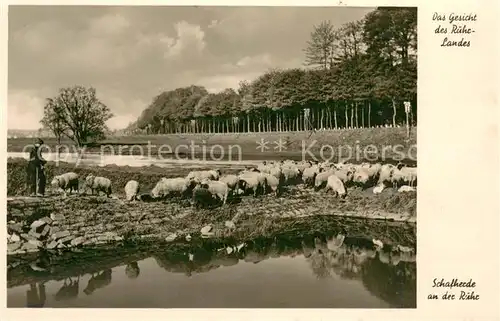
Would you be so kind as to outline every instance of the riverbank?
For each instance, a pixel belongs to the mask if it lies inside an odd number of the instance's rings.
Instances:
[[[278,234],[300,235],[311,232],[332,233],[341,233],[351,236],[361,236],[371,239],[378,239],[385,244],[395,243],[407,246],[414,246],[416,242],[416,193],[387,192],[377,195],[356,189],[351,192],[347,201],[336,198],[332,195],[321,191],[303,190],[297,188],[290,190],[288,195],[278,198],[269,195],[236,199],[222,207],[210,209],[195,209],[188,200],[173,199],[162,202],[126,202],[121,199],[75,195],[64,198],[57,197],[37,198],[10,198],[7,202],[8,232],[10,236],[8,254],[20,254],[45,250],[55,251],[111,243],[127,245],[145,241],[171,241],[199,238],[232,239],[242,241]]]

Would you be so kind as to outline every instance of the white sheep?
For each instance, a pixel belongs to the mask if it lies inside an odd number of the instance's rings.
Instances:
[[[390,164],[385,164],[383,165],[382,165],[379,171],[379,175],[378,182],[379,185],[383,184],[387,187],[387,184],[392,184],[392,177],[394,172],[397,168],[394,165]]]
[[[107,178],[98,176],[97,177],[91,174],[89,174],[86,178],[86,184],[87,188],[90,188],[92,196],[96,191],[99,195],[99,191],[105,193],[107,197],[110,197],[111,193],[112,193],[111,180]]]
[[[253,195],[256,196],[259,189],[263,189],[265,185],[265,178],[263,174],[259,172],[244,172],[239,175],[240,179],[245,182],[246,186],[245,190],[251,190],[253,191]]]
[[[378,181],[380,173],[382,166],[380,163],[371,164],[367,163],[363,163],[360,167],[368,174],[370,183]]]
[[[162,178],[155,186],[151,192],[152,198],[160,198],[168,196],[172,194],[176,194],[185,195],[193,188],[195,184],[194,180],[189,180],[182,177],[176,178]]]
[[[296,166],[291,164],[286,164],[288,165],[282,166],[281,170],[285,184],[291,184],[297,181],[300,177],[300,172]]]
[[[327,182],[325,189],[325,191],[332,190],[335,196],[343,198],[345,198],[347,194],[345,185],[343,181],[335,174],[328,177]]]
[[[410,186],[416,186],[417,176],[417,168],[415,167],[403,167],[400,169],[395,169],[392,176],[392,182],[396,187],[403,184],[407,184]]]
[[[278,166],[274,166],[270,168],[269,173],[271,175],[278,179],[280,182],[284,180],[284,177],[281,168]]]
[[[209,180],[207,179],[200,183],[201,188],[206,188],[213,196],[217,196],[223,203],[223,205],[225,205],[228,197],[229,192],[229,188],[227,184],[225,182]]]
[[[275,196],[278,196],[280,192],[280,183],[279,179],[274,176],[270,174],[266,174],[264,173],[263,175],[265,178],[266,185],[274,192]]]
[[[138,182],[134,180],[131,180],[127,182],[124,188],[125,190],[126,200],[128,201],[136,200],[139,192],[139,184]]]
[[[237,193],[239,189],[245,189],[245,187],[246,183],[240,179],[237,175],[229,174],[228,175],[224,175],[219,178],[219,181],[226,183],[228,185],[231,194],[235,194]]]
[[[314,186],[317,190],[321,188],[323,185],[327,183],[328,177],[335,174],[335,170],[333,169],[329,169],[331,170],[323,171],[321,172],[316,175],[315,180]]]
[[[344,185],[348,184],[348,183],[352,182],[354,173],[353,170],[350,169],[346,167],[340,169],[334,170],[335,175],[342,181]]]
[[[411,186],[405,185],[403,186],[401,186],[398,190],[398,192],[414,192],[415,190],[415,188]]]
[[[192,171],[187,174],[186,179],[190,180],[194,180],[197,184],[198,183],[206,179],[214,180],[218,180],[221,175],[221,174],[220,170],[206,170],[202,171]]]
[[[51,184],[54,189],[61,189],[64,193],[66,196],[66,192],[69,188],[69,192],[75,191],[78,192],[79,190],[79,175],[73,172],[69,172],[53,177]]]
[[[346,190],[344,185],[342,181],[334,174],[334,175],[329,176],[327,180],[327,184],[325,188],[325,191],[329,191],[330,189],[333,191],[334,195],[338,197],[345,198],[346,194]]]
[[[365,168],[359,167],[357,167],[354,173],[352,180],[354,184],[364,187],[369,183],[370,177],[368,173]]]
[[[320,170],[319,166],[317,165],[311,165],[313,166],[304,169],[302,176],[303,183],[307,186],[313,186],[317,174],[319,174]]]

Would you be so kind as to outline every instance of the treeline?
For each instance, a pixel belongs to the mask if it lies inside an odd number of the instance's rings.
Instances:
[[[294,131],[316,129],[357,128],[379,126],[395,126],[406,123],[405,101],[412,103],[408,119],[416,125],[417,43],[417,8],[379,7],[359,21],[346,23],[336,30],[328,20],[314,27],[305,49],[305,68],[270,70],[252,81],[242,81],[237,90],[229,88],[217,93],[210,93],[202,86],[192,86],[164,92],[157,96],[143,112],[137,121],[128,128],[129,132],[141,131],[152,134],[171,133],[210,133],[243,132]]]

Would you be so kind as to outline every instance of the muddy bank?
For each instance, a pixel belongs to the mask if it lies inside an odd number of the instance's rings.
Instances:
[[[94,274],[122,267],[132,276],[149,277],[140,271],[143,259],[153,258],[157,265],[169,273],[178,273],[190,276],[211,271],[223,267],[233,266],[241,262],[258,264],[271,258],[304,256],[313,274],[320,278],[325,278],[335,275],[343,279],[360,280],[369,291],[396,306],[403,307],[414,307],[416,291],[416,253],[414,249],[400,246],[379,248],[369,239],[345,237],[342,241],[338,241],[337,235],[313,233],[297,237],[286,235],[275,235],[269,238],[258,238],[244,242],[213,240],[195,241],[180,243],[157,243],[140,246],[112,248],[104,246],[90,250],[68,251],[57,256],[46,254],[28,257],[8,257],[7,284],[8,288],[30,284],[71,279],[75,279],[86,274]]]
[[[269,195],[257,197],[244,197],[222,207],[210,209],[197,209],[190,205],[190,201],[177,199],[151,203],[135,202],[131,203],[118,199],[109,199],[104,197],[79,196],[44,198],[20,198],[8,199],[7,210],[8,231],[9,235],[8,246],[8,254],[19,254],[47,250],[54,251],[110,243],[128,244],[148,240],[166,240],[173,241],[185,239],[188,234],[191,238],[201,238],[205,237],[223,239],[230,238],[244,241],[258,237],[280,234],[302,235],[307,232],[334,232],[379,239],[384,243],[390,244],[396,242],[405,245],[414,245],[416,236],[415,193],[392,193],[388,192],[377,195],[364,196],[361,190],[357,196],[353,191],[348,201],[340,200],[327,192],[295,189],[292,195],[276,198]],[[399,206],[399,211],[395,211],[395,206]]]

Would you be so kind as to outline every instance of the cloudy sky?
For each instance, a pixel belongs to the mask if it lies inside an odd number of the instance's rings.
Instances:
[[[202,85],[210,91],[217,91],[229,87],[237,88],[239,81],[253,79],[270,68],[301,67],[304,59],[303,49],[314,25],[328,19],[336,25],[362,18],[372,8],[226,7],[120,7],[98,6],[93,7],[73,6],[64,7],[48,6],[9,6],[9,28],[8,71],[9,77],[8,100],[8,129],[37,129],[43,112],[44,99],[56,95],[59,87],[77,85],[94,86],[100,99],[109,106],[115,116],[107,123],[112,129],[122,128],[135,119],[157,94],[163,91],[193,84]]]

